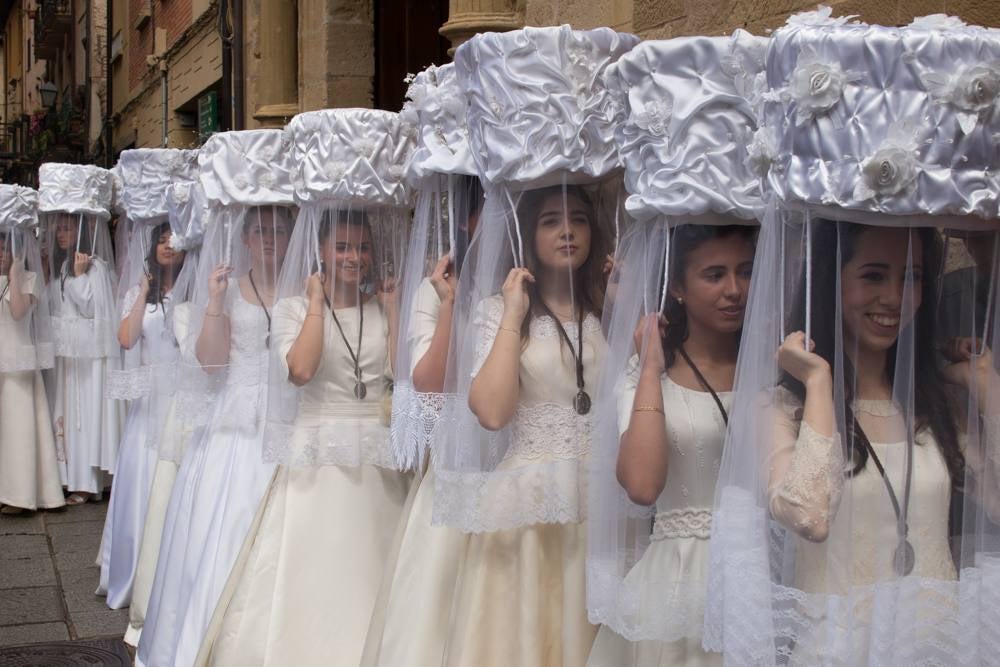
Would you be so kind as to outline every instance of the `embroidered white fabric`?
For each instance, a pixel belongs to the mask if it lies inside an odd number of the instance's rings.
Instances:
[[[198,163],[201,182],[209,203],[225,206],[242,205],[248,206],[293,204],[294,200],[292,180],[292,138],[284,129],[261,129],[217,133],[211,136],[198,152]]]
[[[552,403],[528,407],[519,407],[512,422],[510,445],[500,464],[490,472],[462,473],[436,469],[433,521],[436,525],[448,525],[470,533],[498,531],[528,525],[550,523],[576,523],[586,519],[586,469],[590,446],[590,418],[576,413],[573,409]],[[438,428],[448,429],[449,425],[445,419]]]
[[[122,151],[117,165],[124,187],[121,194],[121,202],[127,216],[134,221],[143,220],[147,221],[164,220],[168,217],[168,192],[173,183],[179,181],[190,181],[196,176],[198,151],[163,148],[141,148]]]
[[[438,423],[442,409],[447,398],[444,393],[417,392],[409,383],[396,382],[394,386],[390,424],[390,434],[397,469],[408,469],[421,466],[429,452],[434,430]],[[408,460],[413,457],[413,461]]]
[[[686,538],[709,539],[711,532],[711,509],[703,508],[683,508],[670,510],[666,512],[658,512],[655,516],[651,540],[655,541],[676,538]]]
[[[21,227],[34,227],[37,223],[37,216],[38,194],[34,189],[12,184],[0,184],[0,220],[4,226]]]

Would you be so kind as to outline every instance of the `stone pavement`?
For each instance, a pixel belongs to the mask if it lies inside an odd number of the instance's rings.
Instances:
[[[99,581],[99,569],[94,563],[98,551],[107,505],[107,501],[66,508],[62,511],[42,512],[20,516],[0,515],[0,646],[67,640],[102,638],[121,638],[127,626],[127,610],[109,610],[102,599],[94,594]]]

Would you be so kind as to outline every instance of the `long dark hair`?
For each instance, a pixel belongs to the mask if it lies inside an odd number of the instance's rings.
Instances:
[[[962,487],[965,461],[958,444],[957,428],[937,363],[936,308],[942,248],[937,232],[930,228],[913,229],[911,235],[921,240],[923,268],[921,290],[921,303],[910,326],[914,326],[913,381],[916,430],[930,428],[946,462],[953,488]],[[824,306],[811,308],[811,336],[815,344],[815,353],[822,357],[834,368],[838,325],[833,304],[837,303],[839,269],[854,257],[861,235],[872,227],[851,223],[816,220],[812,230],[812,303]],[[854,371],[849,358],[845,355],[843,360],[846,422],[850,433],[850,460],[853,465],[847,474],[852,477],[864,470],[868,461],[867,437],[852,411]],[[790,320],[791,330],[805,330],[805,281],[803,277]],[[801,400],[805,401],[805,389],[801,382],[784,372],[779,382]],[[895,376],[897,340],[887,352],[887,374],[891,386]],[[840,266],[836,265],[839,244]]]
[[[91,254],[95,245],[96,229],[92,229],[91,221],[84,216],[78,216],[76,221],[71,214],[58,214],[53,224],[57,226],[61,222],[60,217],[65,216],[64,220],[70,222],[75,226],[77,231],[76,238],[67,249],[62,249],[55,238],[56,230],[52,236],[52,265],[59,276],[60,282],[60,292],[64,293],[66,279],[72,275],[72,269],[78,244],[80,253]]]
[[[723,226],[711,225],[685,224],[675,228],[671,236],[669,285],[683,285],[691,253],[707,241],[735,236],[739,236],[751,244],[755,244],[757,235],[756,227],[745,225],[727,225]],[[689,328],[686,307],[668,292],[664,315],[669,323],[662,340],[665,368],[670,369],[676,361],[677,351],[689,337]]]
[[[169,272],[171,280],[170,285],[174,285],[183,265],[184,259],[172,267],[162,267],[157,260],[157,247],[161,235],[171,231],[169,223],[163,222],[153,228],[150,233],[150,241],[145,261],[145,267],[149,273],[149,290],[146,297],[146,304],[162,306],[166,294],[164,277]]]
[[[546,199],[553,195],[564,195],[567,199],[574,196],[585,205],[591,235],[589,254],[585,262],[574,274],[574,292],[584,313],[591,313],[600,318],[603,306],[605,287],[603,266],[609,247],[606,236],[598,223],[596,211],[591,199],[584,188],[574,185],[556,185],[523,192],[517,207],[517,215],[523,233],[524,265],[536,278],[539,265],[534,240],[541,208]],[[546,314],[536,283],[529,283],[530,317],[526,317],[521,328],[522,339],[528,338],[531,319]]]

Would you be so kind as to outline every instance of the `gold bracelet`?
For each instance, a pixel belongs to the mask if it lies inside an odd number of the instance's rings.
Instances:
[[[220,317],[224,316],[224,313],[214,313],[207,311],[206,310],[205,315],[207,317]]]
[[[310,313],[307,312],[306,317],[317,317],[322,318],[324,314]]]
[[[657,412],[664,415],[664,411],[661,407],[649,405],[647,406],[637,406],[633,408],[633,412]]]
[[[519,337],[522,333],[518,330],[506,327],[501,326],[500,325],[499,330],[504,331],[506,331],[517,334]]]

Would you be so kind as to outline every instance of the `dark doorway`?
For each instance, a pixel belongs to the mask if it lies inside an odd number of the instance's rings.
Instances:
[[[450,60],[447,51],[450,43],[437,32],[448,19],[448,0],[374,0],[374,36],[375,56],[374,107],[397,112],[402,107],[406,89],[404,79],[408,73],[416,73],[432,64],[444,64]]]

